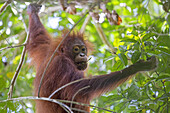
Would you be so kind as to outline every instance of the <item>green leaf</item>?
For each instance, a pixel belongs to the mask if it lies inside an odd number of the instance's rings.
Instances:
[[[126,66],[128,62],[126,55],[123,53],[122,53],[118,54],[118,55],[122,63]]]
[[[139,42],[137,40],[128,38],[124,38],[126,39],[122,39],[121,42],[129,42],[134,43]]]
[[[170,97],[170,94],[169,93],[165,93],[167,94],[164,94],[160,97],[155,100],[157,101],[162,100]]]
[[[125,106],[129,103],[127,102],[122,102],[120,103],[114,108],[118,110],[118,112],[122,111],[127,107]]]
[[[170,56],[170,49],[168,48],[164,48],[159,47],[155,48],[166,54],[169,54]]]
[[[153,44],[149,41],[145,41],[144,44],[146,46],[147,46],[151,47],[152,45]]]
[[[0,75],[0,92],[4,87],[5,85],[6,87],[6,82],[3,77],[4,76]]]
[[[131,61],[133,62],[131,63],[135,63],[139,60],[141,53],[139,51],[135,51],[132,55]]]
[[[133,45],[135,50],[139,50],[140,44],[141,43],[136,42],[138,43],[136,43]]]
[[[135,85],[131,85],[129,89],[128,87],[127,94],[128,92],[127,98],[136,99],[138,99],[138,89],[140,88]]]
[[[170,48],[170,43],[169,45],[170,39],[170,37],[168,36],[160,36],[159,38],[158,36],[157,42],[159,42],[159,46],[165,46],[169,48]]]
[[[134,30],[130,33],[136,36],[138,36],[138,32]]]
[[[113,71],[117,71],[122,69],[124,67],[122,62],[120,61],[122,60],[118,60],[118,62],[117,60],[113,66]]]
[[[150,39],[150,37],[154,36],[156,34],[152,33],[147,33],[142,39],[141,41],[143,42]]]
[[[114,56],[110,56],[102,61],[105,63],[106,63],[106,62],[111,60],[114,59]]]
[[[156,80],[157,82],[157,80],[161,80],[165,79],[168,80],[166,79],[170,80],[170,75],[161,75],[163,76],[159,76]]]

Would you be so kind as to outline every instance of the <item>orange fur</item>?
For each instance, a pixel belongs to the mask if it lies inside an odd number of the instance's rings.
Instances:
[[[72,101],[79,102],[86,104],[90,104],[90,101],[94,98],[99,96],[104,93],[114,89],[119,85],[123,83],[134,74],[140,71],[143,71],[148,69],[153,69],[155,65],[149,65],[154,64],[155,58],[151,61],[146,62],[141,61],[124,69],[121,71],[113,72],[109,74],[101,75],[90,78],[84,78],[84,70],[78,70],[74,63],[73,59],[70,58],[73,52],[69,50],[70,44],[74,45],[73,40],[75,40],[84,43],[88,50],[92,49],[91,48],[90,43],[84,39],[84,35],[78,32],[74,32],[69,34],[63,42],[59,48],[48,68],[44,77],[42,83],[40,91],[40,97],[48,97],[57,89],[68,83],[72,82],[76,80],[84,79],[80,81],[70,85],[64,88],[55,94],[52,98],[55,99],[59,99]],[[51,38],[40,21],[37,12],[38,10],[35,8],[39,5],[32,4],[28,6],[29,22],[29,29],[30,33],[29,40],[26,46],[30,58],[32,58],[32,63],[36,68],[36,77],[34,83],[35,90],[34,91],[34,95],[38,96],[37,95],[40,82],[42,75],[51,56],[56,48],[59,44],[66,33],[61,37],[54,39]],[[36,113],[68,113],[57,104],[51,102],[41,101],[36,101]],[[76,113],[81,113],[80,109],[87,112],[90,112],[90,108],[85,106],[73,104],[65,104],[69,106],[78,110],[72,110]],[[68,52],[66,54],[63,50]]]

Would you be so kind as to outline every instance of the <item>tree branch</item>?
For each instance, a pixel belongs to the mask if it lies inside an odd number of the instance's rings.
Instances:
[[[6,1],[0,9],[0,15],[12,1],[13,0],[9,0],[7,1]]]
[[[68,83],[59,88],[52,93],[49,97],[50,98],[56,94],[57,92],[66,87],[70,85],[78,82],[84,80],[84,77],[83,79],[79,79]]]
[[[75,93],[73,96],[71,101],[73,101],[76,95],[81,91],[90,87],[89,85],[80,89],[76,92]],[[72,104],[71,102],[70,108],[72,108]]]
[[[107,39],[106,35],[104,33],[102,28],[100,24],[95,22],[95,18],[92,17],[92,18],[94,22],[94,26],[95,26],[98,33],[103,43],[107,45],[111,52],[111,53],[116,54],[117,49],[112,46]]]
[[[85,20],[80,30],[80,33],[84,33],[86,25],[87,25],[91,17],[92,16],[88,15]]]
[[[11,101],[26,100],[40,100],[49,101],[60,105],[66,107],[64,108],[69,108],[66,110],[71,109],[66,105],[62,103],[71,103],[83,106],[87,106],[97,108],[108,112],[115,113],[117,113],[110,110],[103,108],[98,107],[93,105],[86,104],[73,101],[65,100],[56,99],[52,99],[44,97],[38,97],[32,96],[28,96],[26,97],[21,97],[9,99],[4,100],[0,100],[0,103]]]
[[[26,47],[24,46],[21,56],[20,61],[17,68],[15,73],[11,81],[11,82],[8,94],[8,98],[10,98],[11,100],[12,96],[14,87],[14,85],[19,73],[24,61],[26,51]],[[26,43],[27,41],[27,40],[29,36],[29,32],[27,32]]]
[[[59,100],[53,99],[51,99],[43,97],[39,98],[40,97],[27,96],[29,97],[25,97],[13,98],[9,99],[0,101],[0,103],[4,102],[13,101],[24,100],[28,99],[29,100],[42,100],[52,102],[58,104],[63,108],[65,109],[66,108],[69,112],[67,113],[73,113],[73,112],[67,105],[63,103],[58,101]]]
[[[40,0],[36,3],[39,4],[41,4],[45,1],[47,0]]]
[[[20,46],[25,46],[27,44],[20,44],[22,45],[11,46],[5,47],[0,49],[0,51],[11,48],[22,47]]]

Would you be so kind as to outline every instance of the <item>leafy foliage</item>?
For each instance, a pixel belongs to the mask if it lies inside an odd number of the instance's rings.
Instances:
[[[168,113],[168,109],[170,111],[169,103],[170,93],[170,27],[170,15],[169,10],[166,5],[170,1],[162,0],[162,2],[155,0],[111,0],[106,5],[107,9],[116,11],[122,19],[122,24],[118,26],[109,24],[108,20],[106,20],[101,24],[103,31],[107,38],[107,39],[112,46],[117,48],[116,54],[112,54],[108,49],[107,45],[103,43],[94,25],[94,21],[90,20],[88,24],[86,25],[85,34],[89,40],[93,43],[95,51],[92,53],[88,71],[88,75],[95,75],[107,73],[120,70],[131,64],[135,63],[140,59],[146,59],[154,54],[158,59],[158,68],[151,72],[146,72],[138,73],[135,78],[130,80],[111,92],[105,94],[98,98],[93,100],[91,104],[102,108],[106,108],[115,112],[119,112],[128,113],[132,112],[139,113]],[[28,2],[19,2],[13,1],[0,15],[0,46],[1,48],[24,44],[26,34],[24,25],[28,26],[28,16],[26,13],[26,9]],[[15,72],[20,60],[23,46],[15,48],[0,50],[0,100],[4,100],[7,99],[10,82]],[[70,29],[82,16],[76,15],[71,15],[63,11],[59,10],[58,11],[47,13],[41,13],[41,19],[46,28],[54,37],[59,36],[64,28]],[[22,67],[16,82],[13,95],[15,97],[28,96],[32,95],[33,85],[32,85],[35,75],[35,70],[29,65],[31,60],[26,57],[24,65]],[[19,113],[22,112],[34,112],[35,110],[33,101],[23,100],[22,101],[0,102],[0,113],[13,112]],[[92,108],[92,113],[107,113],[108,111]],[[56,2],[53,3],[47,2],[45,4],[46,8],[57,6]],[[82,21],[76,26],[76,30],[80,30],[84,22]],[[78,14],[83,12],[83,8],[79,7],[77,10]],[[4,2],[0,2],[0,6],[1,8]]]

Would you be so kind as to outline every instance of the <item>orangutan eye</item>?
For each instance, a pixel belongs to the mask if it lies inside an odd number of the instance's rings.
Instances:
[[[86,50],[85,46],[82,46],[81,48],[82,52],[86,52]]]
[[[78,46],[74,46],[73,49],[74,54],[75,53],[79,53],[79,47]]]

